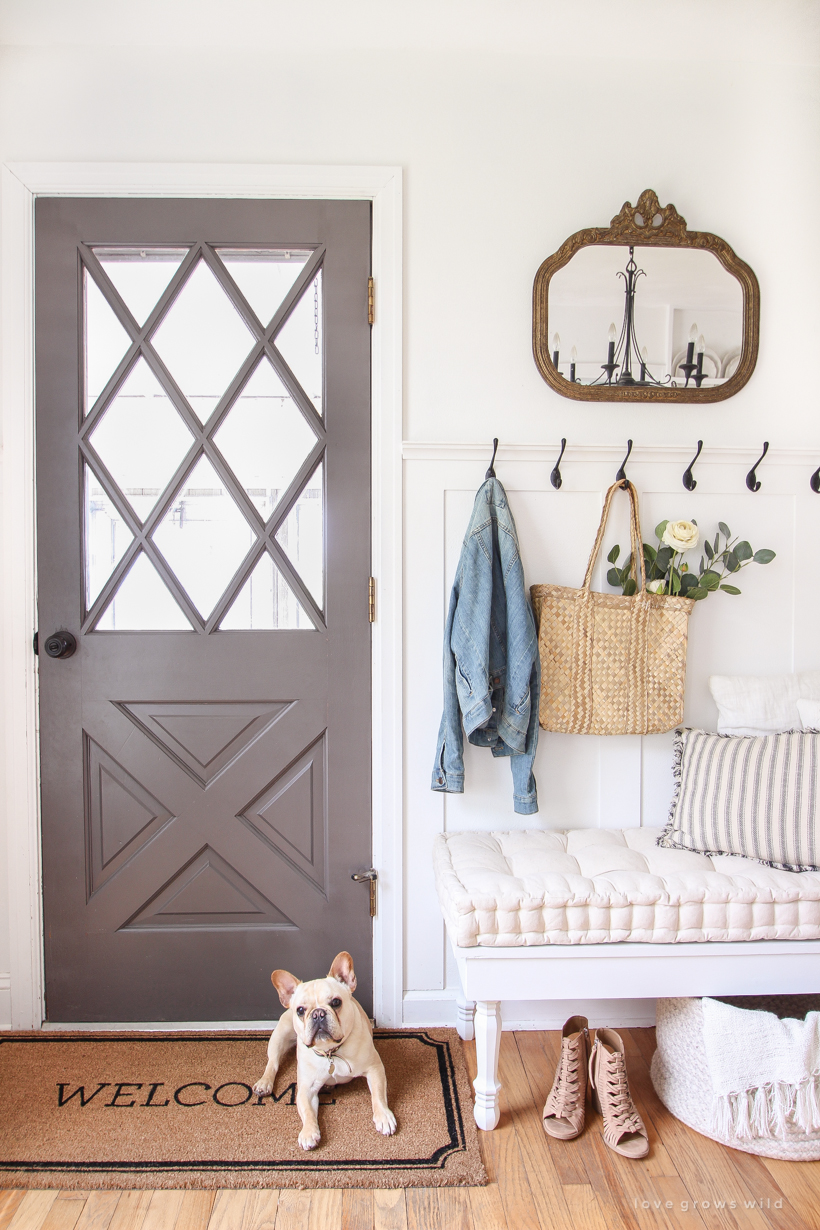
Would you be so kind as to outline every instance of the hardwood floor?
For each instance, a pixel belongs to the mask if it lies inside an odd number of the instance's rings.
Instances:
[[[592,1114],[580,1139],[563,1144],[546,1136],[541,1125],[541,1109],[551,1082],[559,1047],[558,1032],[504,1033],[501,1042],[502,1118],[495,1132],[479,1134],[490,1185],[483,1188],[412,1188],[405,1190],[268,1190],[77,1192],[7,1190],[0,1192],[0,1230],[660,1230],[820,1230],[820,1163],[791,1163],[768,1160],[725,1148],[691,1131],[669,1114],[654,1094],[647,1069],[655,1043],[652,1029],[621,1030],[626,1044],[630,1087],[650,1133],[651,1153],[644,1161],[628,1162],[603,1145],[598,1117]],[[471,1075],[475,1074],[473,1045],[465,1044]]]

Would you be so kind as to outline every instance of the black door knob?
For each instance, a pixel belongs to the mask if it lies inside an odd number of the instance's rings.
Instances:
[[[69,631],[58,631],[47,638],[44,646],[46,654],[52,658],[68,658],[75,653],[77,646],[76,638]]]

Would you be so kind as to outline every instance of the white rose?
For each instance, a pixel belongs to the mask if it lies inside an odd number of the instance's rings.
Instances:
[[[689,520],[669,521],[663,535],[662,541],[676,552],[684,552],[695,548],[699,541],[699,531],[697,526]]]
[[[662,594],[664,591],[664,580],[656,580],[647,583],[647,590],[652,593],[657,594]]]

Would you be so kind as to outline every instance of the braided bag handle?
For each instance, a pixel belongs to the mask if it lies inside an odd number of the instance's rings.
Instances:
[[[630,500],[631,576],[638,582],[638,569],[640,569],[640,593],[646,593],[646,581],[637,491],[632,483],[627,479],[616,481],[607,491],[597,534],[589,560],[582,588],[589,591],[594,566],[601,547],[614,494],[619,489],[625,489],[628,493]]]

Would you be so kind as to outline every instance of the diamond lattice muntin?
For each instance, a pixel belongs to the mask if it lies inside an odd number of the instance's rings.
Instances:
[[[214,441],[266,523],[317,444],[316,434],[299,410],[268,359],[264,357],[214,435]]]
[[[87,615],[82,631],[157,630],[193,632],[314,629],[324,625],[324,573],[322,249],[216,249],[203,240],[188,248],[81,248],[87,413],[79,436],[84,480],[84,541]]]

